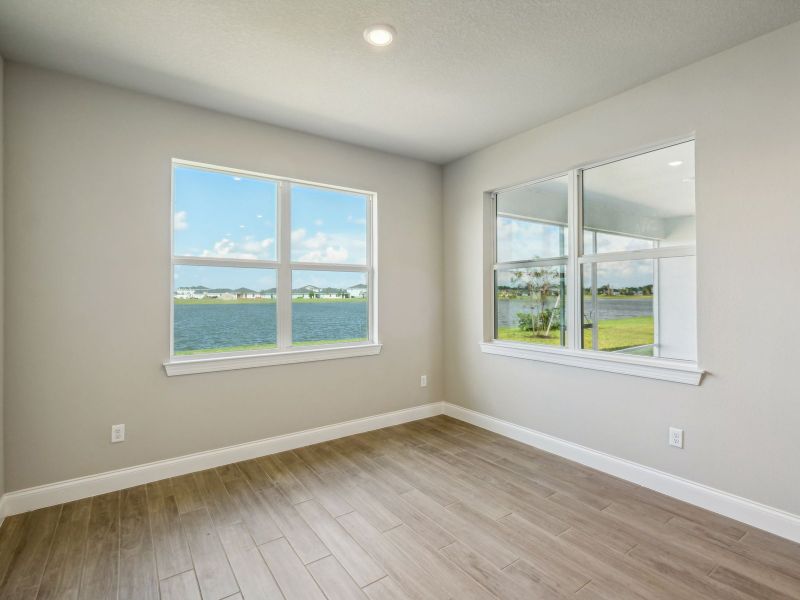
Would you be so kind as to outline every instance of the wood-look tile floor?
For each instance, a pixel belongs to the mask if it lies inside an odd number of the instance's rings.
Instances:
[[[263,599],[523,599],[800,599],[800,546],[741,524],[446,417],[437,417],[9,517],[0,531],[0,597],[19,599]]]

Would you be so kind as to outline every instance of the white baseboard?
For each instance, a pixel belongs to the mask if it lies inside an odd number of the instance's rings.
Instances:
[[[164,460],[7,493],[0,498],[0,521],[7,516],[143,484],[181,475],[280,452],[441,414],[443,409],[441,401],[409,408],[264,439]]]
[[[766,531],[796,542],[800,542],[800,516],[790,513],[620,458],[579,445],[562,439],[450,403],[444,403],[444,414],[609,474]]]
[[[444,414],[642,486],[800,543],[800,516],[783,511],[654,469],[450,403],[436,402],[401,410],[198,453],[7,493],[0,498],[0,520],[6,516],[41,508],[236,462],[433,416]]]

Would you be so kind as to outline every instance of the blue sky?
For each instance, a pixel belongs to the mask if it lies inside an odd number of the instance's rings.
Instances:
[[[332,190],[292,184],[291,257],[292,261],[355,264],[366,265],[366,196]]]
[[[276,182],[257,178],[203,170],[181,165],[174,167],[174,252],[176,256],[192,256],[247,259],[276,260],[276,213],[278,186]],[[296,261],[366,265],[366,239],[367,197],[362,195],[292,183],[291,194],[291,260]],[[275,275],[272,270],[243,268],[181,266],[175,270],[175,287],[202,285],[209,287],[265,289],[275,286]],[[292,287],[309,284],[321,287],[346,287],[365,282],[364,274],[315,271],[297,271]]]
[[[174,168],[174,252],[180,256],[210,256],[232,258],[255,258],[265,260],[275,260],[277,184],[271,181],[237,176],[180,166]]]

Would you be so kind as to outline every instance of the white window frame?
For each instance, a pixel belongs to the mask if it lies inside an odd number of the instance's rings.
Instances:
[[[382,345],[378,342],[377,211],[377,194],[370,191],[266,174],[257,172],[174,158],[171,162],[170,223],[170,266],[169,309],[170,313],[169,360],[163,363],[168,376],[286,364],[372,355],[380,353]],[[174,354],[174,270],[177,265],[256,268],[276,270],[276,348],[247,351],[219,352],[183,356]],[[267,180],[277,185],[276,228],[276,260],[240,259],[176,256],[174,252],[174,172],[178,165],[222,174]],[[362,195],[367,198],[367,241],[366,264],[318,263],[291,261],[291,184],[298,184]],[[367,275],[368,337],[366,341],[292,346],[292,271],[317,271],[360,272]]]
[[[587,255],[583,254],[583,213],[582,182],[583,172],[589,169],[694,140],[691,136],[640,149],[634,152],[597,162],[582,164],[563,172],[508,187],[498,188],[485,193],[484,226],[484,262],[486,266],[484,281],[484,338],[479,347],[484,353],[565,365],[695,385],[699,385],[705,372],[699,367],[697,362],[613,353],[582,348],[583,318],[581,267],[606,262],[696,256],[696,245],[657,247],[649,249]],[[495,270],[511,267],[567,265],[567,340],[565,348],[501,340],[496,339],[496,315]],[[564,257],[498,263],[497,258],[497,194],[565,176],[568,180],[568,255]],[[657,270],[654,279],[654,292],[658,283]]]

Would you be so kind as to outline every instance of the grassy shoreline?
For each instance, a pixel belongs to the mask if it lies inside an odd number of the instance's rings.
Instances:
[[[645,345],[653,343],[653,317],[635,317],[611,320],[603,320],[598,323],[599,350],[610,351]],[[549,345],[560,345],[560,335],[558,330],[551,331],[548,337],[533,336],[532,332],[524,332],[515,327],[505,327],[498,330],[498,339],[502,340]],[[592,330],[584,330],[584,345],[589,349],[592,345]]]
[[[261,344],[232,346],[208,349],[202,349],[175,351],[176,356],[196,355],[205,354],[213,354],[227,352],[247,351],[258,350],[265,350],[278,348],[276,343],[269,343],[265,344]],[[338,344],[360,342],[368,341],[367,338],[352,338],[350,339],[310,341],[297,341],[293,342],[293,346],[301,346],[324,345]]]

